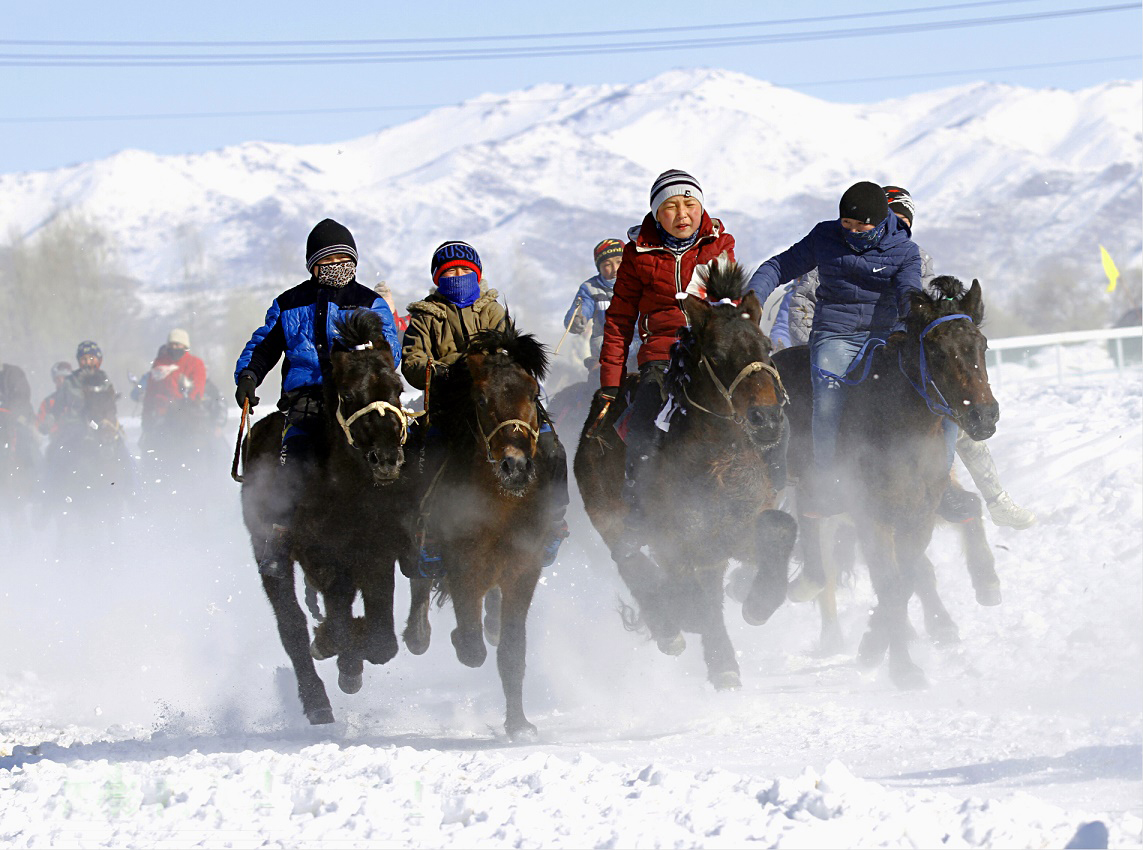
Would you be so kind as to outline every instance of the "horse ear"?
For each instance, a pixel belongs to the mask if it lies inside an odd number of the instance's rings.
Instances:
[[[755,291],[751,290],[741,301],[739,305],[741,311],[753,324],[758,325],[761,319],[763,307]]]
[[[704,300],[694,296],[689,295],[682,300],[680,305],[690,324],[696,330],[702,329],[712,312],[711,306]]]
[[[974,324],[979,325],[983,318],[983,307],[982,290],[978,279],[973,279],[972,285],[966,294],[962,298],[960,302],[960,309],[972,318]]]

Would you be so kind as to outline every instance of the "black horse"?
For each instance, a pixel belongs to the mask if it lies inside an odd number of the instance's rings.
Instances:
[[[398,516],[407,510],[409,497],[399,481],[409,416],[400,404],[401,382],[378,315],[359,309],[337,324],[338,339],[332,351],[329,379],[323,384],[328,450],[316,458],[297,496],[295,514],[289,530],[290,556],[302,566],[307,582],[324,596],[325,616],[310,643],[305,616],[297,601],[293,570],[284,578],[261,577],[277,621],[280,638],[293,666],[304,713],[312,724],[334,722],[333,711],[313,661],[337,656],[340,689],[355,694],[362,685],[363,661],[384,665],[398,649],[393,620],[394,562],[408,555],[412,542]],[[272,531],[266,506],[283,484],[277,465],[285,416],[277,411],[256,423],[248,436],[247,464],[242,489],[243,517],[256,553]],[[354,619],[351,608],[359,590],[363,599],[365,619]]]
[[[451,597],[457,621],[451,637],[458,659],[467,666],[480,667],[488,656],[481,618],[482,601],[488,596],[490,620],[499,621],[488,630],[497,645],[497,664],[506,701],[505,729],[510,739],[535,738],[537,731],[524,715],[522,696],[526,649],[526,618],[541,569],[543,549],[550,526],[550,488],[556,471],[545,468],[536,447],[539,439],[538,392],[549,362],[544,348],[531,334],[519,333],[511,323],[505,330],[487,330],[474,335],[464,354],[431,389],[436,402],[430,412],[444,436],[444,456],[426,470],[422,501],[428,533],[441,547],[440,576],[412,579],[412,603],[403,640],[414,655],[426,652],[430,642],[429,608],[431,591],[435,585],[442,601]]]
[[[937,517],[937,506],[950,483],[943,420],[949,417],[976,441],[992,436],[1000,410],[988,383],[985,361],[986,341],[978,326],[983,317],[982,289],[976,280],[967,291],[958,279],[948,276],[935,278],[928,292],[913,293],[905,331],[891,335],[887,344],[874,350],[868,377],[849,388],[839,431],[837,452],[859,541],[867,559],[878,602],[858,655],[865,665],[875,665],[889,652],[891,678],[901,687],[924,687],[925,675],[910,659],[907,643],[912,632],[907,619],[907,602],[915,592],[923,601],[929,633],[947,634],[956,628],[936,593],[935,570],[925,554]],[[792,436],[788,457],[792,476],[798,479],[798,499],[803,504],[813,504],[812,446],[809,425],[812,402],[808,349],[797,348],[779,352],[773,359],[790,391]],[[980,520],[962,525],[970,574],[980,604],[999,604],[999,584]],[[807,567],[831,578],[822,566],[823,554],[835,541],[821,537],[821,520],[803,518],[800,530]],[[830,591],[823,606],[823,636],[830,618],[836,618]]]
[[[773,452],[780,451],[785,391],[770,358],[771,343],[759,326],[762,306],[753,292],[742,297],[746,277],[737,265],[711,270],[707,283],[708,302],[691,296],[680,302],[689,324],[674,347],[666,382],[676,410],[654,467],[645,478],[647,514],[653,525],[650,541],[651,560],[641,555],[616,563],[638,606],[638,617],[625,617],[629,626],[645,623],[662,652],[678,655],[685,647],[684,630],[701,634],[709,680],[719,689],[740,686],[739,666],[723,618],[723,581],[729,558],[756,566],[756,575],[743,604],[743,617],[753,625],[763,624],[785,599],[788,563],[797,533],[794,518],[776,509],[778,492],[772,477]],[[621,399],[608,406],[598,393],[579,441],[574,468],[587,513],[599,533],[614,551],[628,509],[622,497],[625,449],[613,426],[625,406]]]

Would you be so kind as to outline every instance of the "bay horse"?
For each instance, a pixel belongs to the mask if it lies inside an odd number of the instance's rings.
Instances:
[[[683,630],[700,634],[709,679],[718,690],[741,686],[740,671],[723,617],[723,581],[729,558],[756,566],[756,574],[742,607],[743,616],[752,626],[764,623],[785,599],[788,564],[797,533],[795,519],[776,508],[778,493],[771,478],[772,452],[780,452],[786,391],[770,359],[771,343],[759,326],[763,307],[754,293],[742,296],[747,277],[737,265],[714,266],[707,279],[707,300],[689,296],[680,302],[689,323],[674,346],[666,384],[676,409],[654,465],[644,481],[651,558],[641,554],[617,562],[619,573],[638,605],[638,614],[624,616],[629,629],[644,623],[662,652],[677,655],[685,649]],[[597,392],[577,448],[573,470],[590,520],[613,552],[622,530],[627,507],[623,497],[625,448],[613,426],[627,405],[622,396],[610,404]]]
[[[301,566],[307,583],[322,594],[326,615],[309,641],[306,617],[298,603],[292,567],[284,578],[262,576],[262,585],[272,607],[281,641],[294,669],[303,711],[311,724],[332,723],[335,718],[324,686],[313,661],[337,656],[340,689],[354,694],[362,687],[363,661],[383,665],[397,653],[393,614],[394,560],[409,556],[410,539],[400,518],[410,497],[399,481],[409,418],[400,402],[402,385],[378,315],[368,310],[357,310],[335,323],[337,337],[331,351],[329,375],[322,385],[327,448],[316,457],[301,486],[288,534],[290,558]],[[256,554],[272,531],[267,505],[285,483],[278,467],[285,416],[278,410],[254,424],[246,440],[247,459],[241,491],[243,518]],[[351,609],[359,591],[363,600],[365,619],[354,618]]]
[[[978,280],[968,289],[955,277],[943,276],[932,280],[929,291],[912,293],[904,331],[893,334],[869,355],[868,374],[848,388],[838,436],[837,455],[857,538],[866,557],[878,602],[858,652],[864,666],[877,666],[888,651],[891,679],[901,688],[925,687],[927,678],[909,655],[908,599],[916,592],[924,607],[926,628],[935,639],[956,640],[956,626],[937,594],[934,567],[925,553],[937,519],[937,506],[950,483],[943,420],[948,417],[976,441],[993,435],[1000,409],[990,389],[985,362],[986,340],[978,327],[983,318],[983,298]],[[779,351],[773,359],[790,393],[791,441],[787,458],[801,504],[813,504],[810,359],[807,347]],[[833,648],[840,642],[833,591],[835,577],[822,561],[834,542],[822,536],[822,520],[803,516],[800,530],[805,563],[828,580],[822,606],[823,644]],[[959,525],[965,547],[968,570],[980,605],[1000,604],[1000,586],[979,515],[976,519]]]
[[[429,534],[440,545],[441,559],[437,576],[411,577],[412,598],[404,640],[411,653],[421,654],[428,649],[431,632],[428,615],[432,589],[437,589],[439,602],[452,599],[457,625],[450,635],[459,662],[470,667],[480,667],[488,656],[480,610],[487,594],[490,619],[498,619],[497,664],[506,703],[505,730],[510,740],[535,739],[538,730],[524,715],[522,695],[526,649],[526,618],[540,573],[544,546],[550,529],[549,490],[554,470],[545,469],[537,450],[540,426],[538,405],[539,383],[547,372],[548,354],[532,334],[520,333],[510,321],[504,329],[475,333],[463,354],[431,388],[435,402],[430,414],[444,437],[443,463],[425,471],[421,511]]]

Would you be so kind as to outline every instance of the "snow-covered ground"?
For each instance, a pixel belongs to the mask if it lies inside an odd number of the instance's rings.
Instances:
[[[1083,822],[1103,821],[1113,847],[1143,846],[1143,374],[1139,371],[1074,378],[1061,385],[1005,369],[1000,429],[990,445],[1011,493],[1041,517],[1027,532],[987,526],[1004,587],[1001,607],[977,606],[953,534],[941,529],[931,549],[946,603],[961,629],[962,644],[946,650],[919,638],[914,655],[932,681],[926,692],[897,692],[883,669],[865,672],[849,654],[822,658],[815,651],[819,622],[813,606],[786,604],[765,627],[749,628],[730,601],[726,612],[743,671],[743,689],[719,694],[708,686],[697,645],[673,659],[622,627],[615,607],[622,588],[603,547],[576,504],[571,537],[539,589],[530,615],[525,707],[541,733],[538,743],[512,745],[502,736],[503,700],[494,663],[473,671],[457,663],[448,640],[452,609],[433,610],[435,644],[419,659],[403,651],[386,667],[367,667],[363,691],[351,697],[337,692],[332,661],[320,664],[339,722],[330,728],[305,726],[268,606],[262,598],[224,458],[202,488],[154,496],[152,512],[131,521],[115,540],[87,539],[70,548],[39,538],[0,567],[0,846],[83,846],[817,847],[826,846],[1063,847]],[[873,593],[864,574],[838,600],[851,654],[861,633]]]

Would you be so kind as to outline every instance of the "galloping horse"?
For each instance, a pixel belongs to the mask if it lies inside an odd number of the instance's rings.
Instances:
[[[957,278],[942,276],[931,281],[930,292],[913,293],[904,333],[892,334],[886,344],[873,350],[867,376],[849,389],[838,437],[838,456],[849,490],[849,506],[879,601],[858,652],[863,665],[877,665],[888,649],[891,679],[900,687],[923,687],[926,681],[923,671],[909,658],[907,604],[914,591],[922,600],[928,632],[951,640],[957,628],[937,595],[933,566],[925,554],[937,517],[937,507],[949,480],[943,421],[947,416],[976,441],[992,436],[1000,409],[989,388],[985,361],[986,341],[978,326],[984,315],[980,284],[975,280],[968,292]],[[808,426],[812,404],[808,351],[803,348],[781,351],[773,359],[790,391],[792,436],[788,457],[792,476],[798,478],[798,501],[813,497],[812,444]],[[961,525],[970,575],[980,604],[1000,604],[999,583],[980,519]],[[821,565],[823,549],[832,543],[820,537],[820,521],[810,520],[801,526],[804,557]],[[823,639],[836,640],[836,614],[829,586],[823,608]]]
[[[334,721],[328,696],[312,662],[338,655],[339,687],[346,693],[356,693],[362,685],[363,661],[383,665],[397,653],[393,614],[394,560],[406,555],[412,542],[397,517],[409,499],[399,482],[409,417],[399,402],[402,385],[377,314],[360,309],[335,325],[339,337],[332,350],[330,376],[323,386],[329,452],[316,458],[297,498],[295,514],[289,530],[290,556],[301,565],[308,583],[323,594],[326,615],[310,644],[305,616],[297,602],[293,570],[283,579],[262,576],[263,588],[273,608],[281,640],[293,666],[303,710],[312,725]],[[285,417],[277,411],[256,423],[249,434],[247,464],[242,487],[243,518],[256,551],[272,531],[265,506],[283,484],[277,468]],[[363,595],[365,620],[354,620],[351,609],[358,591]]]
[[[795,520],[776,508],[777,494],[771,475],[772,452],[780,450],[785,392],[770,359],[771,343],[759,326],[762,307],[754,293],[741,297],[746,277],[737,265],[712,269],[707,281],[707,301],[688,296],[681,303],[690,327],[681,331],[666,378],[672,404],[677,406],[654,467],[645,481],[652,561],[641,554],[616,565],[639,608],[638,618],[624,617],[630,627],[643,620],[663,653],[680,654],[686,646],[682,631],[700,633],[709,680],[720,689],[740,686],[739,666],[723,620],[723,580],[729,558],[756,565],[758,571],[743,605],[743,617],[753,625],[763,624],[785,599],[788,563],[796,535]],[[578,444],[574,468],[588,516],[613,551],[627,511],[621,492],[624,482],[624,447],[613,426],[624,407],[619,399],[608,407],[598,392]]]
[[[546,372],[548,360],[544,347],[530,334],[520,333],[510,324],[505,330],[487,330],[474,335],[464,354],[431,389],[441,406],[430,411],[447,444],[442,466],[426,471],[423,502],[429,534],[441,545],[440,577],[411,579],[412,599],[404,641],[413,654],[426,652],[430,639],[428,612],[432,587],[453,601],[457,625],[450,636],[459,660],[468,667],[481,667],[487,654],[481,620],[481,601],[502,592],[497,664],[506,701],[505,729],[510,739],[534,738],[538,732],[523,713],[522,694],[526,648],[525,620],[541,570],[542,553],[549,526],[549,489],[553,471],[543,468],[537,453],[539,384]]]
[[[29,386],[23,370],[13,364],[0,364],[0,523],[9,522],[9,541],[27,531],[28,510],[36,488],[39,463],[39,451],[37,439],[30,425],[32,411]]]

